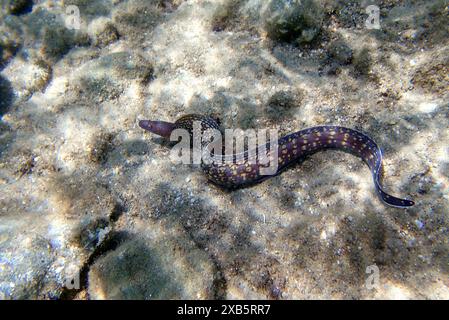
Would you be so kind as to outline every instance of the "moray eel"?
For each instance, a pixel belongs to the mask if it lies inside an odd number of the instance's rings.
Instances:
[[[361,132],[348,128],[337,126],[316,126],[287,135],[279,139],[277,146],[278,166],[275,175],[281,172],[290,165],[316,152],[327,149],[338,149],[360,156],[368,165],[372,174],[376,191],[382,201],[388,205],[401,208],[406,208],[414,205],[413,201],[392,196],[383,190],[380,183],[382,168],[382,155],[381,150],[371,138]],[[261,164],[257,161],[249,161],[248,149],[238,160],[236,154],[228,155],[223,154],[219,163],[213,162],[207,163],[201,162],[202,169],[210,181],[222,187],[233,189],[248,186],[262,181],[272,176],[260,175]],[[215,120],[207,116],[192,114],[183,116],[174,123],[161,121],[143,120],[139,121],[139,126],[144,129],[160,136],[169,138],[174,129],[186,129],[192,138],[194,120],[200,123],[202,132],[208,129],[214,129],[219,130],[219,126]],[[266,149],[269,150],[269,142]]]

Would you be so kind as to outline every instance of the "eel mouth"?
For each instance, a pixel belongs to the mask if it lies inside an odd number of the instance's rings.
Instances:
[[[149,120],[140,120],[138,123],[138,124],[142,129],[146,130],[151,131],[151,121]]]

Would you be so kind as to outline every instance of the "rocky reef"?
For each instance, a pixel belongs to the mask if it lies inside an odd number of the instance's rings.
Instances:
[[[323,299],[449,299],[449,184],[448,73],[449,39],[447,1],[378,1],[380,28],[366,27],[368,1],[279,0],[122,0],[38,0],[32,1],[0,1],[0,299]],[[384,155],[384,185],[391,193],[412,198],[417,205],[406,210],[385,206],[376,196],[368,169],[360,159],[339,151],[319,152],[283,173],[251,188],[229,191],[211,185],[197,168],[170,162],[170,144],[142,130],[136,123],[140,118],[173,121],[184,114],[196,112],[218,117],[223,128],[279,128],[280,135],[312,126],[330,124],[351,127],[369,134],[382,148]],[[373,266],[379,271],[379,284],[374,287],[366,285]],[[79,12],[79,24],[72,21],[75,7]]]

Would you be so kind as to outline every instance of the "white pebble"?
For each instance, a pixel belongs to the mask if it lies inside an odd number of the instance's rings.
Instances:
[[[421,229],[425,226],[424,225],[420,220],[416,219],[414,222],[417,227],[419,228],[417,229]]]

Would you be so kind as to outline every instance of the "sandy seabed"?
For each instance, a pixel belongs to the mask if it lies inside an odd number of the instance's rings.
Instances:
[[[0,38],[0,299],[328,299],[449,299],[449,69],[448,1],[375,1],[380,10],[380,29],[369,29],[365,26],[367,1],[304,1],[308,6],[295,8],[295,1],[287,1],[288,6],[278,6],[279,1],[243,0],[152,0],[79,0],[63,1],[38,0],[32,1],[1,1]],[[230,192],[210,184],[198,168],[171,163],[169,144],[136,126],[139,119],[174,120],[187,113],[200,113],[220,118],[223,128],[279,128],[281,135],[315,125],[332,124],[358,129],[373,137],[384,151],[384,186],[392,194],[413,199],[417,205],[407,210],[385,206],[376,196],[369,169],[360,159],[339,151],[320,152],[275,177],[253,187]],[[80,10],[80,28],[74,31],[64,12],[71,4]],[[300,18],[290,24],[291,10]],[[378,282],[372,282],[373,269],[378,271]]]

